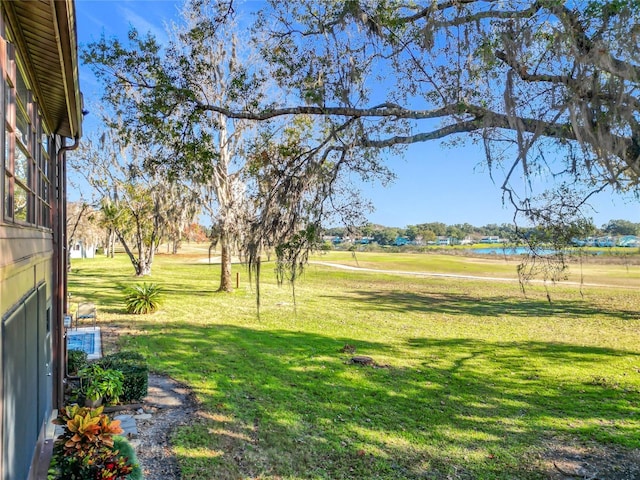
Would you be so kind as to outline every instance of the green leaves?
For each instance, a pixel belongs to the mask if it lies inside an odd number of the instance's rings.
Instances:
[[[52,423],[63,426],[63,432],[56,441],[54,448],[54,456],[52,460],[53,472],[56,479],[104,479],[119,480],[127,478],[142,478],[139,474],[139,467],[136,463],[135,453],[124,439],[116,436],[123,433],[119,420],[111,420],[103,411],[103,407],[92,409],[74,404],[60,409],[59,415]],[[128,476],[136,470],[135,476]]]
[[[633,10],[638,11],[640,8],[640,1],[636,0],[591,0],[587,5],[585,11],[588,15],[592,15],[602,17],[618,15],[626,10],[633,11]]]
[[[122,372],[123,376],[123,390],[120,399],[123,403],[132,403],[141,402],[148,392],[148,374],[149,368],[146,359],[140,353],[132,351],[121,351],[101,358],[97,363],[104,368]]]
[[[153,313],[158,310],[162,303],[162,288],[156,284],[150,284],[144,283],[141,285],[137,285],[132,287],[127,290],[125,300],[127,313],[134,314],[148,314]]]
[[[94,401],[104,398],[108,403],[117,403],[123,391],[123,382],[124,378],[122,372],[111,369],[105,369],[95,362],[77,372],[81,380],[81,393],[88,399]]]

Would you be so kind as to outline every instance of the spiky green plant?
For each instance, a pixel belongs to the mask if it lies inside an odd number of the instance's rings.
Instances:
[[[159,285],[143,283],[142,285],[139,284],[127,289],[125,299],[127,313],[136,314],[148,314],[157,311],[162,303],[162,289]]]

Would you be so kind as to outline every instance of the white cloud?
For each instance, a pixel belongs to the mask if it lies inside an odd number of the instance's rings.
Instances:
[[[87,20],[96,27],[100,28],[100,31],[105,30],[109,31],[109,25],[105,23],[103,19],[101,19],[97,16],[91,14],[85,10],[83,10],[83,18]],[[91,30],[90,29],[89,25],[85,23],[82,27],[87,30]]]
[[[162,27],[154,24],[133,10],[129,8],[121,6],[118,6],[119,15],[124,19],[124,21],[136,29],[140,33],[145,35],[150,32],[156,39],[161,44],[167,43],[167,35]],[[150,8],[149,3],[146,7]]]

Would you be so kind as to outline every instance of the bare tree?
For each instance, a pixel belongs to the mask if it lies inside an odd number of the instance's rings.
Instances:
[[[133,31],[131,49],[124,50],[116,40],[113,44],[105,40],[90,46],[83,58],[94,66],[98,75],[105,80],[105,99],[127,119],[122,133],[127,140],[146,139],[169,147],[172,153],[149,163],[167,175],[188,177],[198,188],[202,206],[216,224],[221,253],[220,291],[232,291],[231,263],[233,243],[240,236],[245,207],[245,187],[241,179],[243,138],[250,130],[252,122],[231,118],[220,112],[206,112],[192,109],[192,103],[183,101],[184,95],[196,102],[212,102],[232,108],[240,108],[261,97],[261,82],[250,82],[253,75],[239,58],[239,51],[246,42],[239,42],[233,26],[218,30],[218,22],[229,13],[227,4],[192,1],[185,4],[180,23],[172,26],[170,43],[162,53],[153,38],[141,38]],[[248,62],[250,52],[244,52],[243,61]],[[133,124],[137,125],[135,129],[127,128]]]
[[[77,202],[69,202],[67,206],[67,227],[68,251],[71,251],[77,240],[81,242],[86,246],[94,246],[99,245],[102,235],[102,228],[99,226],[100,214],[92,205],[82,201]]]
[[[173,254],[177,253],[184,235],[192,224],[201,209],[197,191],[192,188],[187,188],[183,185],[175,181],[171,182],[163,182],[157,185],[158,189],[158,195],[162,199],[164,216],[163,227],[161,234],[161,238],[166,238],[168,247],[170,246]]]
[[[103,226],[117,237],[131,261],[137,277],[150,274],[155,252],[160,242],[162,231],[166,229],[169,217],[167,210],[174,207],[175,196],[167,196],[167,192],[175,189],[167,177],[155,174],[143,166],[157,153],[157,149],[132,143],[125,146],[119,140],[115,130],[106,128],[99,140],[86,140],[80,150],[68,159],[70,167],[83,176],[93,189],[94,203],[99,204],[102,216],[101,221]],[[183,204],[182,208],[188,210],[192,207]]]

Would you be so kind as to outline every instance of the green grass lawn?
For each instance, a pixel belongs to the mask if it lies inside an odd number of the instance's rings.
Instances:
[[[460,254],[398,254],[359,252],[329,251],[312,257],[312,261],[343,264],[354,267],[416,272],[425,272],[518,279],[516,267],[522,260],[520,256],[508,255],[464,256]],[[589,255],[580,263],[579,258],[573,257],[569,259],[568,282],[603,283],[613,285],[634,286],[640,289],[640,257],[628,255],[616,255],[600,256]]]
[[[89,297],[99,304],[99,322],[120,325],[122,348],[132,348],[146,354],[153,370],[167,374],[191,387],[202,405],[196,420],[174,433],[173,441],[185,479],[371,479],[424,479],[428,478],[509,479],[550,478],[554,475],[553,453],[565,447],[617,452],[622,458],[640,446],[640,289],[550,285],[551,304],[543,286],[531,285],[523,296],[517,283],[439,278],[425,278],[337,270],[312,264],[296,288],[297,303],[294,308],[289,287],[277,288],[270,264],[264,266],[263,306],[259,320],[255,313],[255,298],[243,267],[233,266],[240,274],[240,288],[231,294],[217,294],[218,266],[199,262],[195,256],[157,256],[150,280],[164,286],[166,300],[160,312],[150,316],[125,315],[122,288],[138,281],[126,257],[74,261],[69,285],[73,300]],[[385,258],[359,253],[358,262],[386,269],[445,270],[446,260],[439,256],[401,255]],[[346,344],[356,348],[356,354],[372,356],[379,368],[350,365],[351,354],[341,351]],[[496,260],[495,276],[504,276],[508,269]],[[490,271],[490,261],[481,261],[482,271]],[[600,266],[602,280],[609,276],[607,268]],[[337,261],[334,253],[321,260]],[[635,284],[633,279],[618,283]]]

